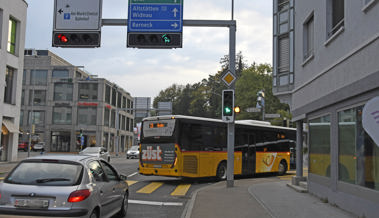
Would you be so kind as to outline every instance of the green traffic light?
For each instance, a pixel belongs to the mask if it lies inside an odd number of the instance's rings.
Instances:
[[[232,111],[230,107],[225,107],[224,110],[225,114],[227,115],[231,114]]]

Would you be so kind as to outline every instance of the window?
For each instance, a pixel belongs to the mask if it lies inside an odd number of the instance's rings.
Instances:
[[[322,176],[330,177],[330,115],[329,115],[318,118],[309,121],[309,141],[310,153],[309,157],[310,159],[309,165],[310,169],[309,168],[310,173],[316,174]]]
[[[13,94],[16,81],[15,72],[14,68],[6,67],[5,78],[4,99],[4,102],[9,104],[13,104]]]
[[[119,178],[116,171],[107,163],[105,161],[101,161],[103,168],[108,179],[112,181],[118,181],[119,179]]]
[[[54,107],[53,110],[53,124],[63,124],[67,125],[72,124],[72,111],[71,107]]]
[[[24,85],[28,84],[26,82],[26,70],[24,70],[23,73],[23,77],[22,84]]]
[[[55,83],[54,92],[54,100],[57,101],[72,101],[73,97],[73,84],[71,83]]]
[[[363,0],[363,7],[362,11],[367,12],[374,4],[378,2],[378,0]]]
[[[24,111],[22,109],[20,112],[20,119],[19,126],[22,126],[23,124]]]
[[[10,17],[9,22],[8,36],[7,51],[10,53],[15,55],[16,53],[16,43],[17,25],[17,21]]]
[[[52,76],[54,78],[67,78],[69,77],[69,73],[68,70],[58,69],[60,70],[56,69],[54,71],[53,69]]]
[[[328,37],[329,38],[335,34],[339,30],[344,26],[344,0],[328,0],[327,9],[327,15],[328,15],[327,19],[327,23],[328,31],[327,29]]]
[[[25,105],[24,101],[25,97],[25,90],[22,90],[21,101],[21,105]]]
[[[97,98],[98,92],[98,84],[96,83],[79,83],[79,101],[93,101],[99,99]]]
[[[121,105],[122,95],[119,91],[117,94],[117,107],[121,108]]]
[[[314,45],[314,17],[313,12],[312,14],[303,25],[304,30],[303,34],[303,59],[306,60],[313,55]]]
[[[339,157],[338,176],[339,180],[345,182],[362,186],[372,189],[379,190],[379,148],[371,138],[364,130],[362,124],[362,116],[363,106],[358,107],[342,111],[338,113],[339,141]]]
[[[125,96],[121,99],[123,99],[122,102],[122,108],[126,108],[126,103],[127,105],[126,101],[126,97]]]
[[[78,119],[77,118],[78,124],[89,125],[96,125],[97,117],[97,108],[95,107],[78,107],[78,115],[77,113]]]
[[[286,36],[279,38],[279,43],[278,41],[279,46],[278,47],[278,71],[279,73],[283,72],[287,72],[289,71],[290,59],[290,40],[287,34]]]
[[[38,106],[46,105],[46,90],[30,90],[29,97],[29,105],[33,105]],[[33,98],[33,94],[34,96],[34,101]]]
[[[116,127],[115,122],[115,118],[116,114],[115,110],[112,110],[111,113],[111,126],[109,127],[115,128]]]
[[[104,126],[107,126],[108,128],[110,121],[109,122],[110,115],[110,109],[106,108],[105,107],[104,114]]]
[[[33,85],[46,85],[47,83],[47,70],[31,70],[31,80],[30,84]]]
[[[3,11],[0,7],[0,48],[1,50],[2,42],[2,34],[3,36],[2,32],[3,18]]]
[[[105,102],[109,104],[110,104],[110,97],[111,91],[109,90],[111,90],[110,86],[106,85],[105,92]]]
[[[45,112],[43,111],[33,111],[33,113],[30,110],[29,112],[28,125],[33,123],[33,124],[40,125],[44,125],[45,117]],[[33,116],[31,115],[33,114]]]
[[[112,100],[111,104],[114,106],[116,106],[116,96],[117,98],[116,93],[117,93],[115,88],[113,88],[112,91],[112,96],[111,100]]]
[[[90,172],[96,181],[106,181],[105,173],[104,172],[99,162],[97,161],[93,161],[88,164],[88,169],[89,167]]]

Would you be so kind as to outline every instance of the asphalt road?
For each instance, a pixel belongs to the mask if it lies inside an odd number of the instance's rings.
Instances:
[[[121,173],[128,176],[128,182],[130,186],[130,190],[129,205],[127,217],[130,218],[158,218],[162,217],[169,218],[177,218],[181,216],[189,199],[191,198],[193,192],[198,189],[214,182],[213,180],[207,179],[196,179],[191,180],[187,179],[155,176],[145,176],[137,174],[138,163],[138,159],[129,159],[120,158],[116,159],[112,159],[111,164]]]

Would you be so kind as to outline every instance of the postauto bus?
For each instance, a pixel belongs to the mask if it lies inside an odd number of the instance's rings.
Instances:
[[[142,123],[142,131],[140,147],[139,173],[145,175],[153,175],[183,177],[216,177],[221,180],[226,178],[227,154],[227,125],[220,120],[198,117],[176,115],[174,116],[161,116],[145,118]],[[275,126],[271,126],[268,122],[246,120],[244,121],[236,121],[235,130],[234,174],[239,175],[253,175],[257,173],[276,172],[281,175],[286,173],[290,166],[290,147],[295,147],[296,130],[292,128],[288,128]]]

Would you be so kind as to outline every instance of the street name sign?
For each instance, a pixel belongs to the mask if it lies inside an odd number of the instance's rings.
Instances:
[[[252,108],[248,108],[247,107],[246,112],[261,112],[261,109],[260,108],[250,107]]]
[[[265,114],[265,118],[280,118],[280,114]]]
[[[183,26],[183,0],[129,0],[128,15],[128,32],[182,32]]]
[[[55,0],[54,11],[54,31],[71,31],[75,30],[80,31],[101,31],[101,20],[102,4],[102,0]]]

